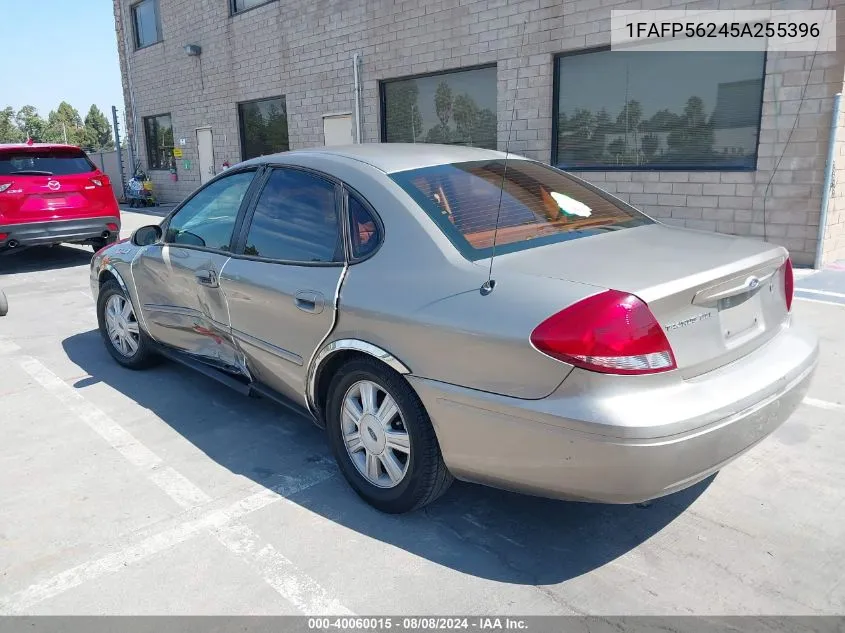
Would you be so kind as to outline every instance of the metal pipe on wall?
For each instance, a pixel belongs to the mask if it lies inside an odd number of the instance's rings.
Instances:
[[[834,94],[832,117],[829,134],[829,139],[824,176],[822,196],[819,223],[819,231],[814,266],[817,269],[821,268],[823,259],[824,237],[826,228],[828,207],[830,202],[830,195],[833,182],[833,172],[835,164],[836,136],[839,120],[842,93]]]
[[[353,57],[354,92],[354,99],[355,131],[355,142],[359,144],[362,142],[361,110],[360,105],[361,96],[359,66],[361,57],[359,53],[355,53]]]

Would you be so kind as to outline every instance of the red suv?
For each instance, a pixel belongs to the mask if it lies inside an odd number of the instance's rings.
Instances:
[[[96,167],[82,150],[75,146],[27,142],[27,144],[0,144],[0,251],[22,246],[59,244],[63,242],[89,244],[96,250],[119,239],[120,211],[108,177]]]

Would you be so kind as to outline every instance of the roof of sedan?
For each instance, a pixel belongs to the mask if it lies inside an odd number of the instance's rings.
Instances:
[[[318,154],[340,156],[366,163],[386,173],[394,173],[436,165],[461,162],[497,159],[505,159],[506,153],[481,148],[451,145],[400,143],[364,143],[355,145],[320,147],[298,150],[256,158],[248,162],[273,162],[274,157],[285,157],[285,160],[297,155],[311,155]],[[523,158],[510,153],[510,160]]]

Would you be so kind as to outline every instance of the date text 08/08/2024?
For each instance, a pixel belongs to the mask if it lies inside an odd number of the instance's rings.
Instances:
[[[421,630],[526,630],[528,626],[526,620],[519,618],[501,617],[393,617],[313,617],[308,619],[308,629],[313,630]]]

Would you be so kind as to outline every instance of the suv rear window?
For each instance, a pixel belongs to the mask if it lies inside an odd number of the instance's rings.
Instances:
[[[501,254],[592,235],[609,230],[615,230],[653,223],[648,217],[587,183],[537,162],[519,159],[506,161],[496,160],[447,164],[395,173],[390,177],[416,201],[467,259],[476,260],[491,256],[497,217],[496,253]]]
[[[87,173],[97,170],[95,166],[81,150],[65,149],[45,149],[43,150],[29,150],[5,152],[0,153],[0,175],[65,175]]]

